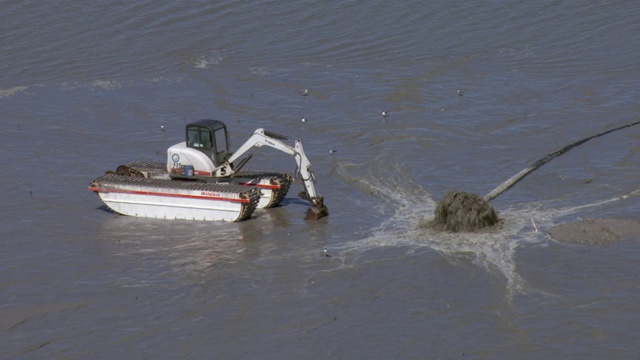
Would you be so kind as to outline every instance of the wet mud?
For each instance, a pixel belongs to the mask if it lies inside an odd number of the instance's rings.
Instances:
[[[426,225],[436,230],[442,231],[459,232],[473,232],[493,227],[499,223],[499,218],[497,213],[486,199],[480,196],[475,194],[452,190],[445,194],[443,198],[437,205],[434,211],[434,219]]]
[[[551,238],[559,242],[573,244],[609,244],[624,240],[640,239],[640,221],[625,219],[587,219],[581,221],[553,226],[548,232]]]

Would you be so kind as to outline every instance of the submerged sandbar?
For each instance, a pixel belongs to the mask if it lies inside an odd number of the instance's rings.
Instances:
[[[578,244],[608,244],[623,240],[627,240],[636,238],[640,238],[640,221],[628,219],[587,219],[579,221],[565,224],[556,225],[549,229],[548,233],[554,240],[565,243]]]

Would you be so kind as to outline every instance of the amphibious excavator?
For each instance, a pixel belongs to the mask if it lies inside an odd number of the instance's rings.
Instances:
[[[250,218],[256,208],[269,208],[278,206],[285,197],[294,179],[290,174],[270,171],[244,170],[244,166],[251,160],[256,149],[265,146],[274,148],[294,157],[296,164],[295,178],[303,183],[305,189],[298,195],[311,204],[304,219],[315,220],[328,216],[328,210],[316,188],[316,182],[310,163],[299,140],[295,140],[293,146],[287,144],[288,137],[260,128],[255,130],[248,140],[234,152],[230,151],[230,140],[226,125],[221,120],[203,119],[186,125],[185,141],[168,147],[166,163],[143,161],[135,161],[117,167],[115,172],[109,171],[91,182],[89,189],[97,193],[107,206],[117,213],[133,216],[176,219],[242,221]]]

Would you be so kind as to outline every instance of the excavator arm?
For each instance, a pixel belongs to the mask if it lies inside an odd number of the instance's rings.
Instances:
[[[239,165],[234,167],[232,164],[242,157],[254,147],[258,148],[264,146],[268,146],[294,156],[297,166],[297,177],[304,183],[305,191],[300,194],[300,197],[310,202],[312,206],[307,212],[305,219],[317,220],[328,215],[328,210],[323,203],[323,197],[317,192],[315,179],[310,162],[306,156],[303,149],[302,144],[299,140],[295,140],[294,146],[287,145],[283,141],[289,138],[260,128],[254,131],[251,137],[230,156],[222,166],[227,168],[227,173],[232,175],[240,169],[248,159],[247,157],[240,161]]]

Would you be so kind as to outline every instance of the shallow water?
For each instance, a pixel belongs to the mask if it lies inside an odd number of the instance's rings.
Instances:
[[[6,358],[453,358],[638,358],[640,288],[637,237],[606,245],[572,245],[553,242],[546,233],[553,225],[585,218],[634,218],[638,215],[639,129],[629,128],[589,142],[548,163],[491,202],[506,222],[500,231],[475,234],[445,234],[418,228],[446,192],[453,189],[484,194],[539,158],[574,141],[638,119],[640,6],[626,1],[589,5],[557,2],[468,4],[366,1],[274,3],[227,2],[87,4],[2,2],[4,21],[0,22],[0,150],[7,174],[3,177],[0,238],[0,345]],[[87,188],[92,178],[131,160],[164,161],[167,147],[182,140],[185,122],[210,117],[227,122],[234,150],[259,126],[303,141],[331,215],[326,221],[304,222],[305,204],[294,197],[301,185],[296,183],[282,208],[256,212],[250,221],[229,224],[139,219],[112,215]],[[246,167],[294,171],[295,163],[285,155],[265,148]]]

